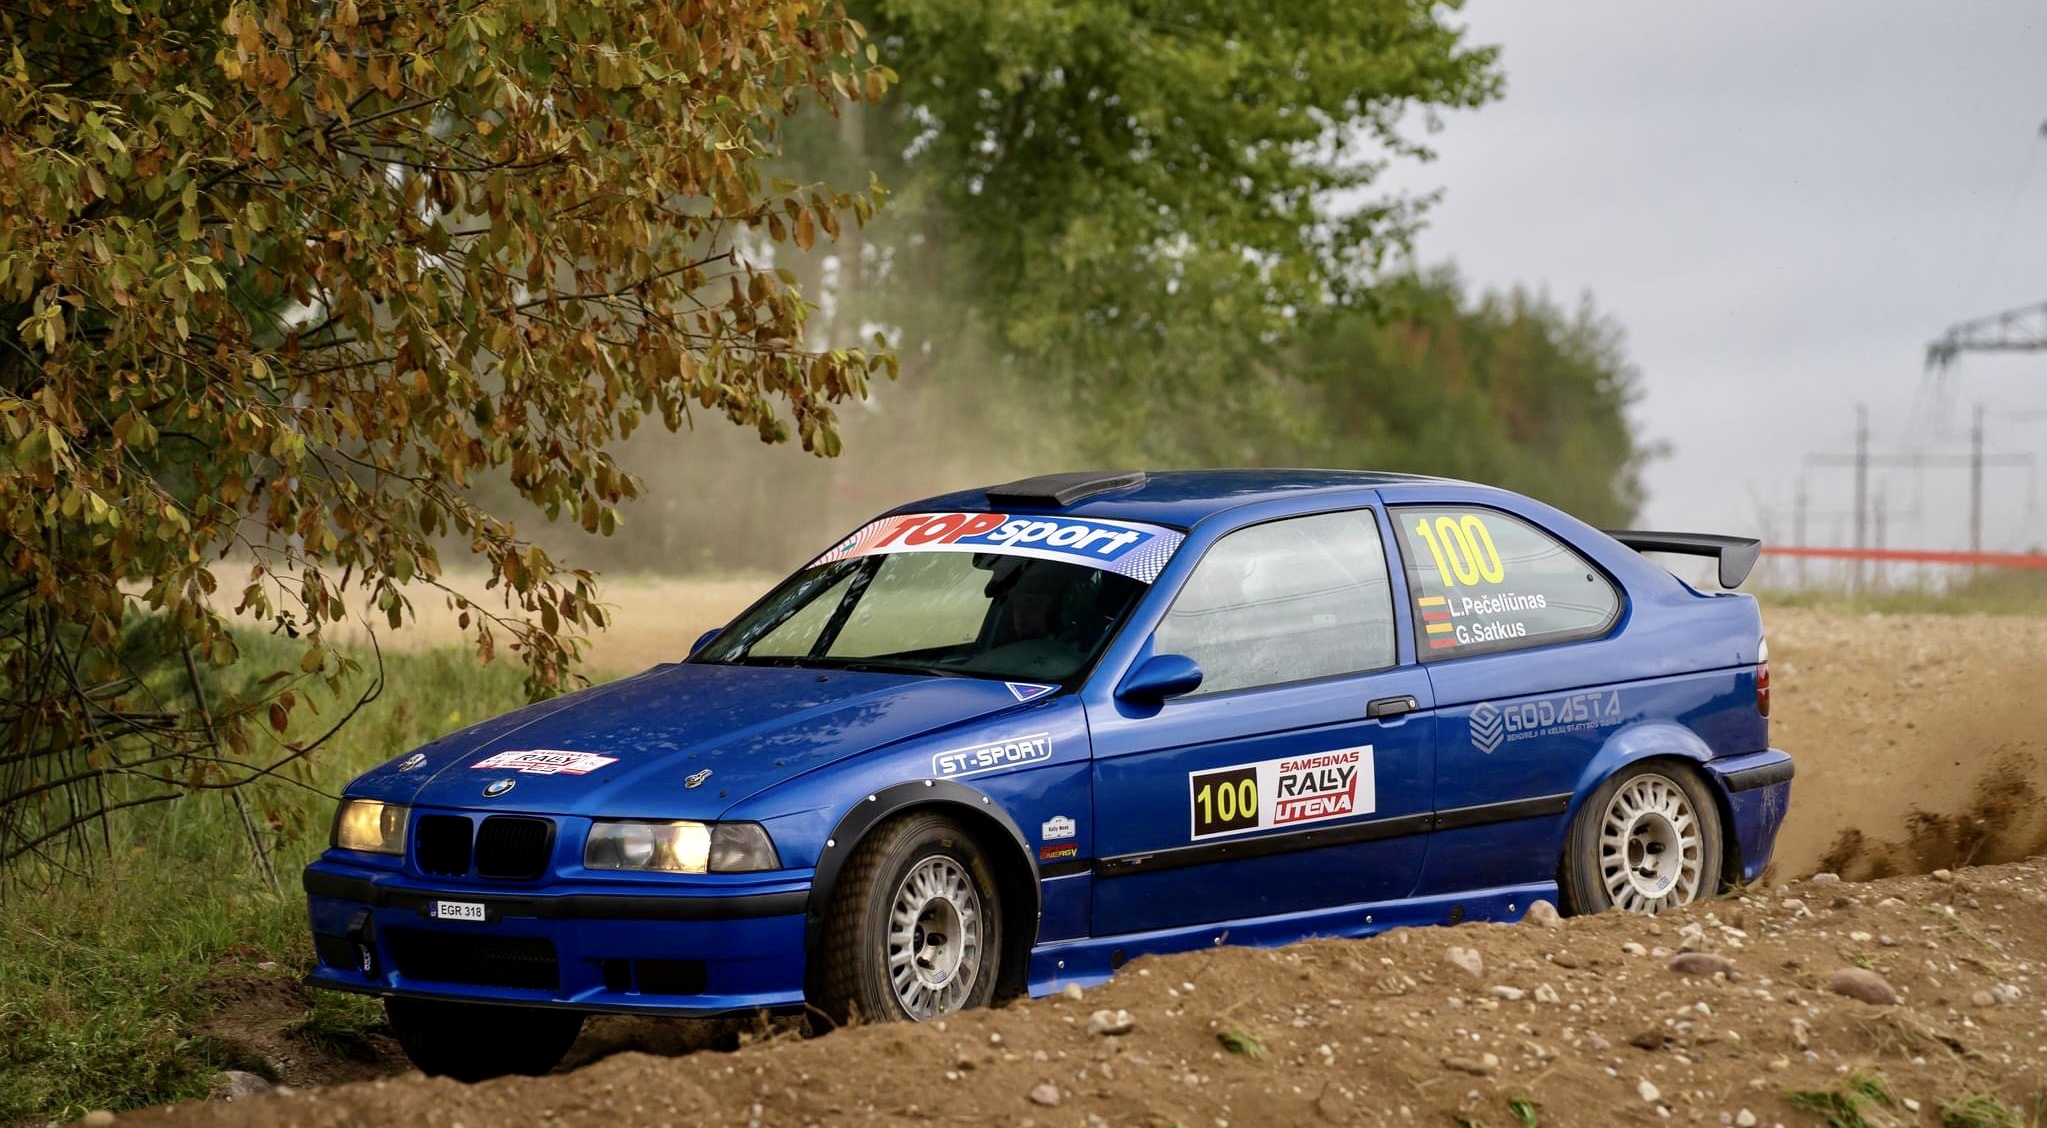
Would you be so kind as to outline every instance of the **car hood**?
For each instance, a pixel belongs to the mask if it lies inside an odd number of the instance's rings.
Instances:
[[[841,759],[1020,706],[1017,694],[1001,681],[832,670],[683,663],[656,667],[640,675],[519,710],[451,734],[357,779],[349,794],[425,806],[631,817],[708,819],[763,789]],[[486,787],[505,779],[512,787],[486,797]],[[523,752],[560,753],[556,756],[522,757]]]

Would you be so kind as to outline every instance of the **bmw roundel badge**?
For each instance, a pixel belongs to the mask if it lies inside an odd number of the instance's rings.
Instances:
[[[516,780],[509,778],[502,778],[493,781],[486,785],[482,793],[485,798],[496,798],[509,792],[515,786]]]

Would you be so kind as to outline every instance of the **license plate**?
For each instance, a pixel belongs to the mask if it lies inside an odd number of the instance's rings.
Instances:
[[[435,901],[430,904],[429,914],[433,919],[464,921],[485,922],[487,918],[485,904],[478,902],[448,901]]]

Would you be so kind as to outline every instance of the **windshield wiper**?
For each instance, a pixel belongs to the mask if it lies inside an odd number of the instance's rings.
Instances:
[[[859,672],[900,673],[919,674],[938,677],[972,677],[977,676],[964,671],[928,665],[874,661],[827,660],[833,668]]]
[[[1003,680],[1002,675],[927,664],[889,662],[884,660],[819,658],[800,656],[748,656],[734,658],[710,660],[710,664],[784,668],[805,668],[916,675],[947,678],[964,678],[984,680]]]

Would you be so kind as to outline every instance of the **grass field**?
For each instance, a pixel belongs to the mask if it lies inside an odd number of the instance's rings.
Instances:
[[[10,888],[0,906],[0,1126],[67,1120],[97,1108],[121,1109],[205,1095],[221,1069],[239,1066],[234,1049],[205,1030],[227,992],[244,991],[268,978],[292,984],[312,966],[297,872],[325,846],[333,803],[326,797],[363,769],[444,732],[522,704],[518,670],[502,664],[480,669],[465,652],[386,653],[389,689],[289,782],[261,783],[244,789],[274,852],[281,888],[274,890],[259,876],[241,820],[225,796],[207,796],[138,810],[112,824],[113,851],[88,877],[63,880],[49,889]],[[309,1036],[346,1042],[379,1013],[363,1001],[317,993],[303,1021]],[[229,678],[253,677],[294,659],[265,635],[240,638],[247,663]],[[344,701],[321,701],[327,714]]]

